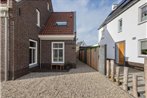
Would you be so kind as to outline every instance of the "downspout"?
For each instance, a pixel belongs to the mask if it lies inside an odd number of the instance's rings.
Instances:
[[[39,55],[40,59],[40,70],[41,68],[41,38],[40,41],[40,57]]]
[[[1,74],[2,68],[1,70],[2,64],[2,40],[0,40],[0,84],[2,80],[1,81],[2,77],[1,79],[2,76]],[[2,32],[2,26],[0,25],[0,32]],[[0,39],[2,39],[2,33],[0,33]],[[0,23],[1,25],[1,16],[0,18]],[[0,87],[0,91],[1,93],[1,89]],[[1,83],[0,86],[1,88]]]
[[[6,19],[8,19],[6,15],[5,17],[5,81],[9,80],[8,79],[8,20]],[[7,15],[7,12],[4,13]]]

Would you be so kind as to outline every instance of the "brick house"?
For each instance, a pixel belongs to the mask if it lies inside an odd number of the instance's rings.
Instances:
[[[1,23],[0,30],[1,28],[0,43],[0,49],[1,77],[1,81],[15,79],[24,75],[30,72],[30,69],[37,66],[43,67],[44,66],[50,67],[54,65],[61,65],[63,66],[68,63],[75,67],[76,63],[76,28],[76,23],[75,12],[54,12],[53,9],[51,0],[1,0],[0,11],[1,11],[0,16]]]

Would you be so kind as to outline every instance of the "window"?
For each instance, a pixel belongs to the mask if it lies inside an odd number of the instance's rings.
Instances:
[[[67,21],[64,21],[60,22],[56,22],[56,25],[59,26],[67,26]]]
[[[147,5],[146,5],[142,7],[141,10],[141,22],[146,21],[147,19]]]
[[[122,20],[121,18],[118,22],[118,32],[122,32]]]
[[[18,15],[21,16],[21,9],[19,7],[18,11]]]
[[[145,40],[140,40],[139,43],[139,47],[140,47],[139,51],[139,55],[142,56],[147,56],[147,39],[143,39]]]
[[[0,0],[0,3],[5,4],[3,3],[7,3],[7,0]]]
[[[29,40],[29,65],[31,66],[37,64],[37,41],[31,40]]]
[[[36,10],[37,16],[37,24],[36,24],[39,28],[40,26],[40,12],[37,8]]]
[[[47,10],[50,11],[50,6],[48,2],[47,5]]]
[[[52,63],[64,63],[64,42],[52,42]]]

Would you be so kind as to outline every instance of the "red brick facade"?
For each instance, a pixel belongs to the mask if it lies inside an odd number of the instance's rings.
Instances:
[[[39,66],[40,62],[40,41],[39,36],[38,38],[39,33],[43,31],[48,21],[47,21],[54,12],[53,11],[51,0],[22,0],[19,2],[15,2],[17,1],[13,0],[12,4],[12,8],[9,9],[9,24],[8,28],[9,32],[8,41],[8,69],[7,73],[8,75],[8,79],[15,79],[19,77],[28,73],[29,73],[29,41],[30,39],[34,40],[38,42],[38,54],[37,63]],[[75,40],[70,40],[72,41],[65,41],[66,45],[66,55],[65,60],[68,61],[73,61],[70,63],[76,64],[75,44]],[[45,54],[42,54],[41,61],[42,64],[50,64],[50,60],[51,58],[50,53],[51,55],[50,47],[51,41],[47,41],[44,43],[42,43],[41,48],[42,49],[41,52]],[[5,41],[4,36],[4,32],[2,32],[2,37],[1,50],[1,59],[2,63],[1,70],[1,77],[2,81],[5,80],[5,75],[4,52],[3,54],[4,48],[4,43]],[[36,25],[37,21],[37,17],[36,10],[37,8],[40,12],[40,27],[39,27]],[[50,10],[47,9],[47,3],[49,4]],[[4,28],[1,24],[2,31],[4,31]],[[73,57],[70,56],[72,55]],[[75,55],[75,59],[74,57]]]
[[[50,66],[51,65],[52,55],[51,48],[52,50],[51,43],[54,42],[64,42],[65,46],[65,56],[64,54],[65,58],[65,64],[68,63],[72,64],[73,66],[73,68],[76,64],[76,46],[75,48],[76,44],[75,41],[69,40],[65,41],[59,40],[60,41],[55,41],[51,40],[53,41],[41,41],[41,65],[44,66]]]

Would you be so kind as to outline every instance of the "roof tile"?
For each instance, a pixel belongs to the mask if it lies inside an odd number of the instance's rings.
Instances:
[[[40,35],[73,35],[74,33],[74,12],[55,12],[51,13],[51,14],[44,29],[43,29],[41,33],[40,31]],[[67,22],[67,26],[60,26],[56,25],[56,22]]]

